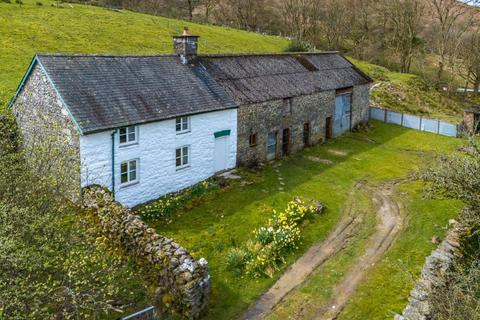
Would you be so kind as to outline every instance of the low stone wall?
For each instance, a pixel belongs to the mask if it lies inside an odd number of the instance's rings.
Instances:
[[[112,199],[109,191],[97,186],[93,186],[83,189],[83,207],[89,210],[98,217],[102,230],[107,237],[120,244],[127,253],[140,260],[143,265],[156,272],[154,277],[157,282],[157,304],[160,308],[160,312],[164,312],[171,308],[186,319],[198,319],[206,309],[210,291],[210,278],[206,261],[203,257],[197,261],[192,258],[184,248],[170,239],[160,236],[137,216],[132,214],[128,208],[124,207]]]
[[[446,272],[449,270],[456,259],[461,256],[461,246],[467,229],[462,227],[460,223],[452,220],[452,225],[444,241],[432,252],[430,256],[426,258],[426,262],[421,273],[420,278],[415,287],[410,293],[409,302],[403,311],[402,315],[395,315],[394,320],[426,320],[430,319],[430,306],[429,302],[431,298],[431,293],[435,287],[444,285],[445,277]]]

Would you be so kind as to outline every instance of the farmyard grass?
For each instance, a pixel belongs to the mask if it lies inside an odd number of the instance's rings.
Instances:
[[[201,36],[199,50],[204,53],[251,52],[281,52],[288,46],[288,40],[283,38],[263,35],[224,27],[195,24],[190,22],[136,13],[124,10],[115,11],[99,7],[64,3],[61,8],[53,7],[54,0],[23,0],[23,6],[14,3],[0,2],[0,105],[13,95],[15,90],[35,53],[80,53],[113,54],[152,54],[173,53],[172,35],[180,34],[184,26],[188,26],[192,33]],[[35,5],[38,1],[42,2],[42,6]]]
[[[287,263],[284,269],[313,244],[324,239],[340,219],[344,203],[355,184],[363,180],[373,184],[406,177],[432,160],[436,154],[452,152],[461,144],[461,140],[424,133],[395,126],[374,122],[375,128],[366,133],[352,133],[323,145],[314,147],[267,166],[257,173],[244,170],[240,171],[244,182],[235,181],[227,188],[211,194],[200,202],[181,211],[171,224],[159,222],[153,225],[159,232],[175,239],[190,250],[197,257],[205,257],[209,262],[212,279],[212,295],[208,319],[231,319],[243,311],[281,275],[278,271],[273,278],[253,279],[247,276],[236,277],[227,269],[225,258],[229,248],[243,243],[251,238],[255,229],[265,224],[274,208],[279,212],[296,196],[303,196],[319,200],[327,206],[325,212],[302,227],[302,242],[298,251],[286,257]],[[408,289],[414,284],[402,275],[404,270],[388,269],[385,277],[395,277],[391,273],[395,271],[399,282],[390,287],[389,294],[400,296],[390,302],[386,299],[384,310],[399,310],[402,301],[406,301]],[[420,187],[408,195],[409,202],[413,199],[427,208],[431,205],[443,212],[440,220],[455,216],[458,207],[447,201],[433,200],[422,200]],[[408,267],[417,273],[429,248],[416,249],[405,245],[398,250],[402,255],[419,254]],[[430,239],[420,222],[408,226],[414,228],[415,240],[424,243]],[[285,183],[284,191],[280,191],[279,175]],[[329,159],[334,164],[328,165],[315,159]],[[424,222],[433,225],[437,222],[425,218]]]

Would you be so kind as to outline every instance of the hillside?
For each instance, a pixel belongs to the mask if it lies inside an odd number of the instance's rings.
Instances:
[[[55,2],[51,0],[24,0],[24,4],[20,6],[12,1],[12,3],[0,2],[0,106],[4,105],[13,94],[31,59],[35,53],[96,53],[119,54],[152,54],[172,52],[172,35],[179,34],[184,26],[188,26],[193,33],[200,35],[200,52],[215,53],[242,52],[279,52],[285,50],[288,45],[288,39],[269,36],[218,26],[196,24],[185,21],[149,15],[123,10],[112,10],[99,7],[65,3],[59,8],[52,6]],[[372,94],[373,102],[394,110],[439,118],[458,123],[461,117],[462,105],[456,100],[447,98],[430,87],[418,76],[393,72],[385,68],[352,59],[354,63],[378,82]]]
[[[383,67],[350,58],[352,62],[375,81],[375,85],[371,92],[371,100],[372,104],[392,110],[412,114],[441,119],[453,123],[457,123],[461,122],[463,109],[467,106],[465,102],[461,102],[459,98],[454,97],[450,97],[437,91],[434,87],[419,76],[412,74],[407,74],[395,72]]]
[[[54,7],[52,0],[23,0],[24,4],[20,6],[11,0],[12,3],[0,2],[0,105],[13,95],[14,91],[35,53],[100,53],[123,54],[152,54],[172,52],[172,35],[181,33],[184,26],[188,26],[194,34],[201,35],[199,51],[212,53],[223,52],[278,52],[286,48],[288,40],[282,38],[268,36],[222,27],[195,24],[183,21],[141,14],[123,10],[115,11],[98,7],[70,4],[62,4],[61,8]]]

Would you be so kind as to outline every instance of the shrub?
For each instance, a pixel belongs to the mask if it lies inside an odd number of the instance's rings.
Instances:
[[[172,217],[180,207],[190,200],[201,197],[218,188],[218,185],[214,179],[209,179],[180,191],[166,195],[154,201],[135,209],[136,213],[141,215],[145,220],[164,219],[168,219]]]
[[[37,1],[36,4],[38,6],[43,6],[43,3],[39,1]]]
[[[226,259],[226,262],[229,269],[230,270],[236,275],[240,275],[245,267],[246,264],[249,259],[250,252],[244,249],[238,248],[234,248],[228,252]]]
[[[288,203],[286,210],[280,213],[273,211],[272,217],[267,224],[254,231],[255,237],[254,241],[248,241],[244,248],[232,248],[227,255],[227,265],[236,275],[245,273],[254,277],[267,276],[272,277],[281,264],[285,263],[284,255],[289,252],[298,248],[297,246],[300,240],[300,225],[307,219],[311,219],[323,209],[322,205],[317,202],[313,203],[308,203],[303,199],[299,198],[295,198],[295,200]]]
[[[21,0],[15,0],[15,3],[21,5],[19,6],[23,5],[23,1]]]
[[[10,4],[11,2],[11,0],[1,0],[1,2]]]
[[[310,50],[310,46],[305,42],[297,40],[292,40],[284,51],[287,52],[306,52]]]

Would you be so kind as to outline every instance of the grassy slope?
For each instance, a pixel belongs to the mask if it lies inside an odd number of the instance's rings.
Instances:
[[[195,202],[173,219],[172,224],[152,223],[160,233],[172,237],[193,251],[194,256],[207,258],[211,269],[213,291],[209,319],[229,319],[245,309],[247,305],[270,286],[277,279],[255,279],[234,277],[226,268],[225,257],[230,246],[241,244],[251,237],[254,229],[262,225],[270,216],[272,209],[283,210],[287,202],[297,195],[319,199],[326,204],[327,209],[324,214],[305,226],[302,245],[296,253],[287,257],[287,262],[291,263],[312,244],[323,240],[341,216],[342,206],[348,194],[357,181],[366,180],[371,184],[406,176],[426,162],[437,152],[450,152],[459,146],[460,140],[415,131],[375,122],[375,129],[366,134],[370,138],[380,142],[376,144],[369,143],[364,137],[364,133],[349,134],[326,145],[314,147],[276,163],[286,185],[284,192],[279,192],[279,181],[272,166],[267,166],[259,174],[243,173],[255,184],[243,186],[238,182],[234,182],[231,188],[209,195],[206,200]],[[373,276],[373,286],[361,291],[370,298],[387,294],[394,299],[385,299],[383,308],[378,312],[384,315],[392,310],[399,311],[406,300],[408,290],[412,285],[396,257],[403,257],[407,270],[418,275],[424,258],[434,246],[430,242],[432,234],[441,235],[445,221],[456,214],[458,205],[450,201],[428,200],[421,199],[421,188],[416,187],[412,193],[406,197],[419,208],[412,211],[412,221],[391,259],[387,260],[387,266]],[[316,283],[333,284],[339,276],[336,272],[330,272]],[[366,314],[370,316],[371,300],[356,298]],[[313,161],[307,156],[314,156],[335,161],[332,166]],[[328,296],[328,288],[315,285],[311,289],[312,294],[322,288]],[[338,259],[333,266],[349,261],[349,256]],[[345,156],[334,154],[332,150],[347,152]],[[394,282],[384,280],[393,277],[399,278]],[[364,230],[364,237],[372,230]],[[379,281],[386,281],[382,286],[378,286]],[[384,319],[380,316],[371,319]],[[436,208],[430,212],[427,208]]]
[[[373,78],[376,82],[376,86],[372,93],[372,101],[381,106],[393,110],[406,113],[427,116],[425,117],[437,118],[454,123],[459,123],[462,118],[462,113],[465,106],[456,99],[450,98],[442,94],[437,91],[418,76],[413,74],[405,74],[394,72],[382,67],[353,59],[349,59],[354,63],[363,71]]]
[[[0,101],[12,96],[34,54],[38,52],[47,53],[61,53],[65,52],[84,53],[141,54],[172,53],[171,35],[180,34],[184,26],[189,26],[192,33],[200,35],[200,51],[213,53],[222,52],[278,52],[286,48],[288,41],[282,38],[267,36],[221,27],[195,24],[179,20],[170,19],[125,11],[118,12],[98,7],[64,4],[64,8],[51,7],[52,1],[39,0],[44,6],[36,6],[36,0],[23,0],[25,4],[21,7],[12,1],[12,5],[0,1]]]

